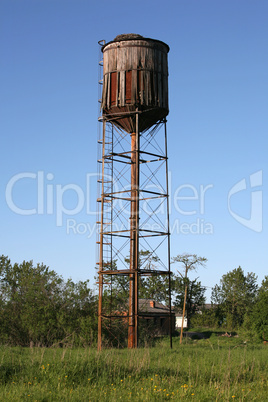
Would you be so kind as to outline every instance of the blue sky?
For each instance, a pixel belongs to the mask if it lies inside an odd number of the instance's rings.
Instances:
[[[137,1],[133,3],[124,1],[54,0],[2,0],[0,4],[1,94],[1,112],[0,253],[9,256],[14,263],[32,259],[36,262],[43,262],[65,278],[72,277],[75,281],[89,279],[94,283],[96,252],[94,231],[96,198],[97,141],[99,40],[111,41],[118,34],[132,32],[164,41],[170,46],[169,61],[169,92],[170,112],[168,119],[169,168],[171,177],[171,225],[174,229],[171,241],[171,257],[187,251],[208,258],[207,269],[200,269],[196,275],[208,289],[218,283],[223,274],[241,265],[245,272],[256,272],[260,281],[268,274],[267,259],[267,215],[268,181],[267,177],[268,113],[268,45],[268,3],[263,0],[224,0]],[[75,191],[65,191],[63,198],[63,208],[81,210],[70,215],[60,215],[56,213],[56,201],[70,184],[84,194],[89,208],[78,206]],[[194,196],[198,199],[183,200],[175,197]],[[203,198],[204,205],[202,209],[202,188],[209,186]],[[34,210],[28,216],[19,211]],[[236,182],[240,184],[230,193]]]

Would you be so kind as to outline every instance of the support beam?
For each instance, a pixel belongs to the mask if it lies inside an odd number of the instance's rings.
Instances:
[[[129,317],[128,340],[128,348],[133,348],[137,347],[137,330],[138,322],[137,324],[138,304],[138,245],[139,241],[138,238],[139,216],[139,157],[138,155],[139,147],[138,116],[136,114],[136,132],[131,134],[131,200],[130,223],[130,270],[135,272],[129,276]]]

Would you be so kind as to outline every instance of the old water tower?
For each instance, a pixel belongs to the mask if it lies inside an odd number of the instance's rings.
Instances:
[[[100,152],[98,160],[99,170],[99,187],[98,204],[99,208],[97,245],[98,249],[99,302],[98,323],[98,345],[99,351],[103,344],[123,345],[127,338],[129,348],[137,347],[138,343],[140,328],[144,328],[157,317],[169,321],[169,332],[171,341],[170,256],[168,186],[167,132],[166,117],[169,111],[168,104],[168,45],[160,41],[134,34],[124,34],[107,43],[101,41],[102,60],[100,62],[101,73],[99,82],[102,88],[101,95],[101,115],[99,119],[102,125],[99,135]],[[160,283],[166,284],[168,319],[166,314],[157,316],[157,310],[145,308],[141,296],[150,281],[160,279]]]

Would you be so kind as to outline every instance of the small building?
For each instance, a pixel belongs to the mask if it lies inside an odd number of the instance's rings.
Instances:
[[[146,321],[147,326],[151,328],[155,336],[164,335],[168,335],[170,326],[169,327],[170,312],[168,307],[161,303],[157,301],[150,299],[139,299],[139,316]],[[172,309],[171,316],[171,324],[172,334],[175,330],[175,314]]]
[[[181,328],[182,324],[182,314],[176,313],[175,316],[175,329],[177,330]],[[184,317],[183,324],[183,328],[187,328],[188,322],[187,323],[187,319],[188,318]]]
[[[181,328],[182,324],[182,310],[178,308],[174,308],[175,316],[175,329],[178,330]],[[202,314],[203,312],[204,311],[209,310],[214,307],[212,305],[212,304],[203,304],[203,305],[197,308],[195,314]],[[186,316],[185,315],[183,322],[183,328],[187,328],[188,326],[188,321]]]
[[[175,318],[175,329],[177,330],[181,329],[182,323],[182,319],[183,311],[178,308],[174,308]],[[187,328],[188,324],[186,316],[184,316],[183,324],[183,328]]]

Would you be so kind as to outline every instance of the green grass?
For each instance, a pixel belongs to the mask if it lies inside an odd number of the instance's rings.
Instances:
[[[267,377],[268,347],[264,345],[247,345],[238,338],[222,338],[213,333],[210,338],[196,341],[188,339],[180,346],[178,338],[174,340],[173,350],[169,349],[168,340],[162,340],[153,348],[144,348],[136,350],[128,350],[108,349],[98,353],[94,348],[64,349],[0,347],[0,401],[115,401],[119,400],[152,401],[179,400],[208,401],[268,401],[268,384]]]

